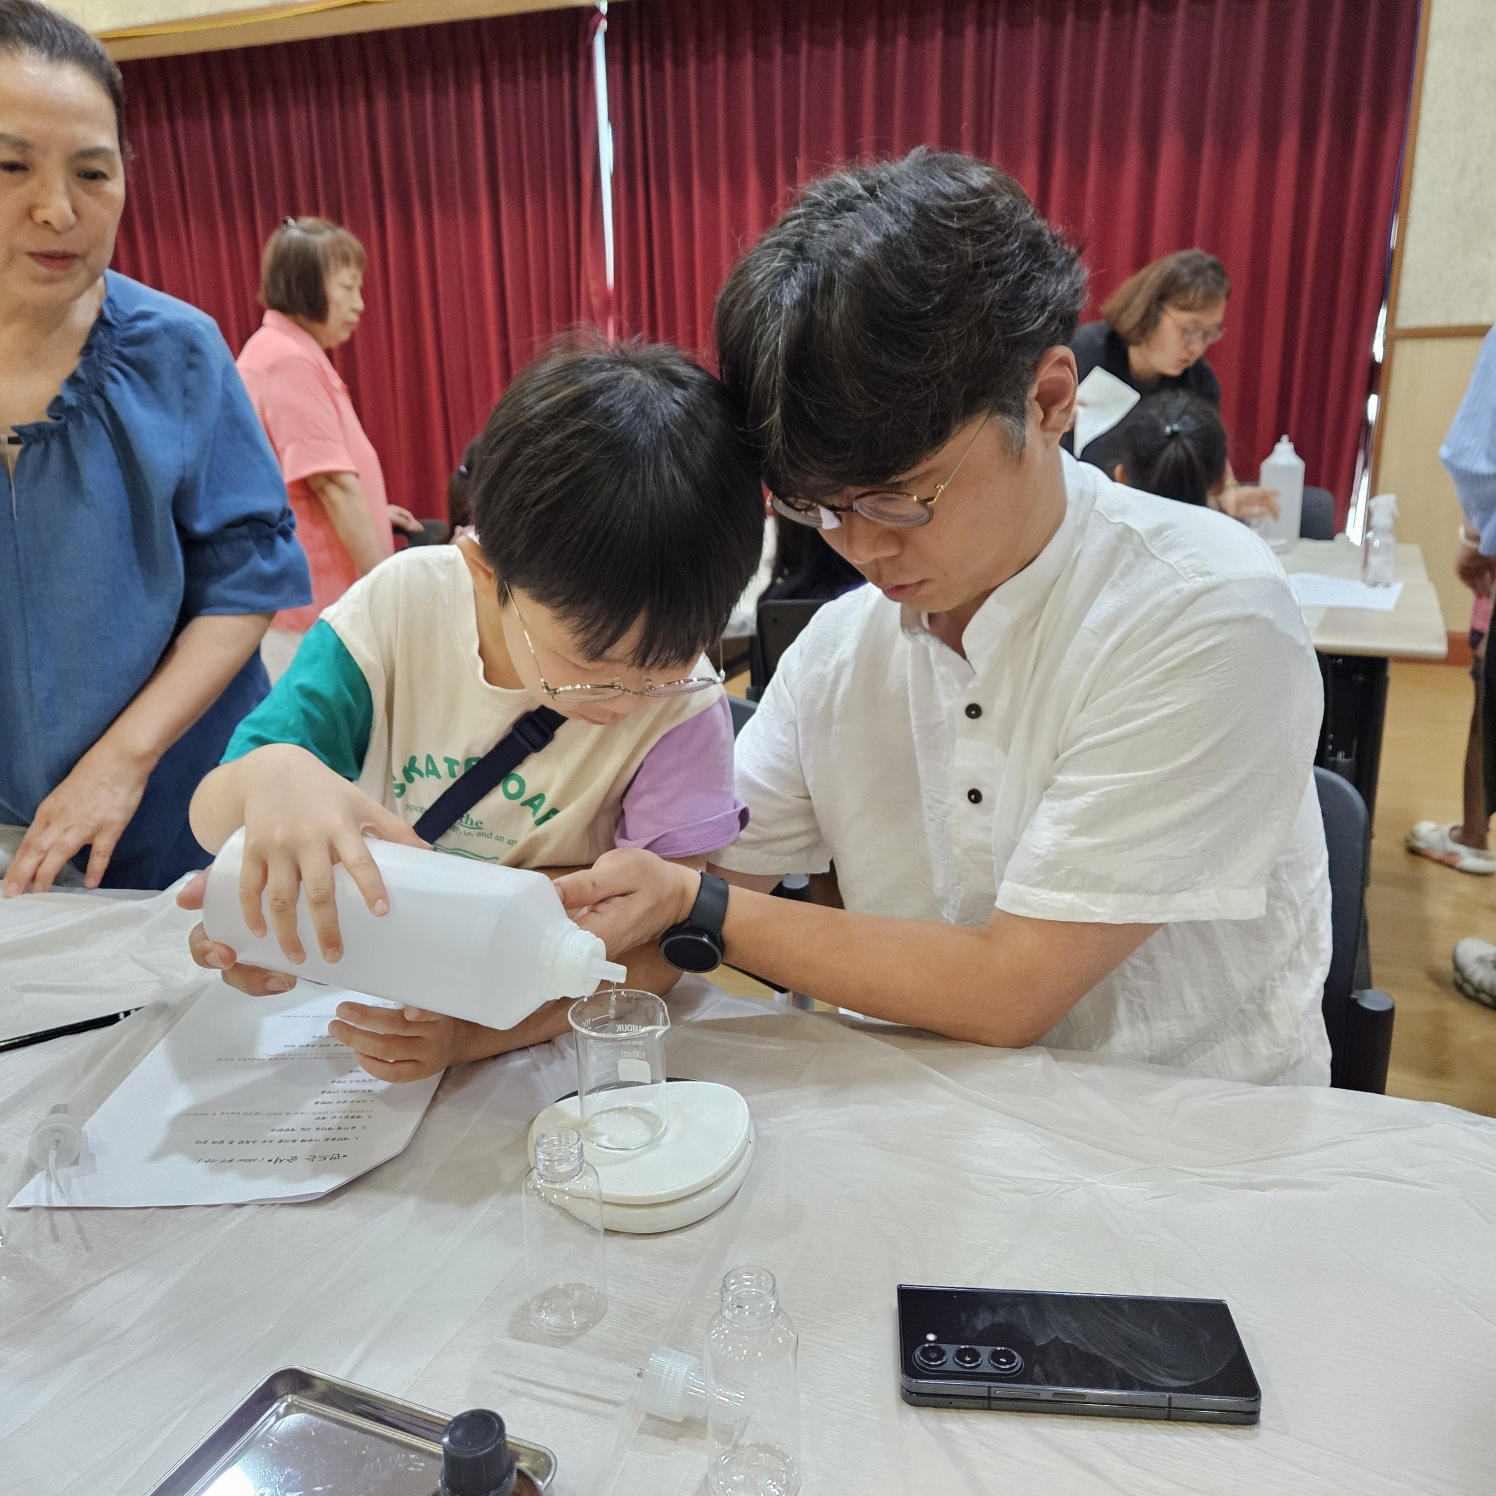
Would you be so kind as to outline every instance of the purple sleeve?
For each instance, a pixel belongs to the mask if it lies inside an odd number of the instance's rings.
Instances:
[[[748,821],[748,808],[735,797],[732,717],[725,695],[714,704],[668,731],[652,746],[623,795],[622,811],[614,842],[620,848],[644,848],[666,858],[683,858],[720,850],[735,840]]]

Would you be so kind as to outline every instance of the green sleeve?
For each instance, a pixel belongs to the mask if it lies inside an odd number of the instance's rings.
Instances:
[[[225,751],[223,762],[230,762],[263,745],[293,743],[312,752],[340,776],[352,782],[359,778],[372,730],[372,697],[366,678],[334,628],[320,619],[304,637],[287,672],[278,680],[267,697],[240,722]]]

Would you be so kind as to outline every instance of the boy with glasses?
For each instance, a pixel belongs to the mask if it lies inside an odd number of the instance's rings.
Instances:
[[[582,347],[556,352],[522,370],[499,402],[480,441],[470,478],[476,539],[404,552],[372,571],[322,614],[270,696],[243,724],[191,803],[194,833],[213,852],[242,824],[246,831],[243,892],[264,929],[261,896],[292,971],[302,956],[293,913],[303,885],[324,956],[340,948],[335,906],[329,900],[335,861],[343,863],[377,914],[386,895],[362,835],[423,845],[415,828],[450,787],[538,706],[551,709],[554,734],[434,840],[439,851],[547,871],[590,864],[611,847],[642,848],[693,869],[736,837],[747,816],[733,789],[731,720],[719,673],[705,658],[760,558],[763,502],[755,465],[723,386],[672,348]],[[418,1079],[441,1068],[555,1037],[568,1022],[560,1002],[505,1033],[430,1014],[345,1003],[332,1029],[380,1079]],[[233,953],[207,940],[200,925],[191,939],[195,957],[247,992],[286,991],[288,976],[233,965]],[[678,976],[652,947],[628,957],[631,984],[664,993]]]

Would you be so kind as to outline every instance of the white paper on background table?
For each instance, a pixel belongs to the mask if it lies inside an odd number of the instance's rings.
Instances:
[[[1098,366],[1090,372],[1077,388],[1077,412],[1075,426],[1074,453],[1079,458],[1088,444],[1117,425],[1141,397],[1138,391]]]
[[[1355,579],[1338,578],[1312,573],[1295,573],[1288,577],[1301,607],[1318,607],[1387,612],[1395,608],[1403,588],[1402,583],[1374,587]]]
[[[78,1166],[60,1171],[61,1191],[51,1191],[44,1173],[33,1178],[11,1202],[11,1206],[142,1207],[306,1201],[323,1195],[404,1151],[424,1114],[441,1077],[401,1084],[379,1081],[360,1069],[349,1048],[326,1034],[338,1003],[349,997],[378,1006],[377,1000],[340,989],[303,984],[281,999],[249,998],[221,987],[205,991],[86,1124],[84,1153]]]

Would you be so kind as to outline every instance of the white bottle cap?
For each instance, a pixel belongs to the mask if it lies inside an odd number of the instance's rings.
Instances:
[[[81,1151],[82,1131],[65,1104],[54,1105],[46,1117],[35,1128],[30,1138],[28,1152],[31,1160],[38,1168],[47,1169],[53,1160],[55,1148],[55,1163],[57,1167],[67,1167],[76,1163]]]
[[[600,937],[575,925],[562,929],[549,952],[550,960],[552,996],[575,998],[589,996],[604,982],[626,983],[628,970],[624,965],[607,961],[605,944]]]
[[[643,1374],[642,1404],[646,1413],[678,1423],[690,1417],[704,1417],[706,1409],[706,1390],[702,1361],[693,1355],[662,1346],[651,1354]]]

